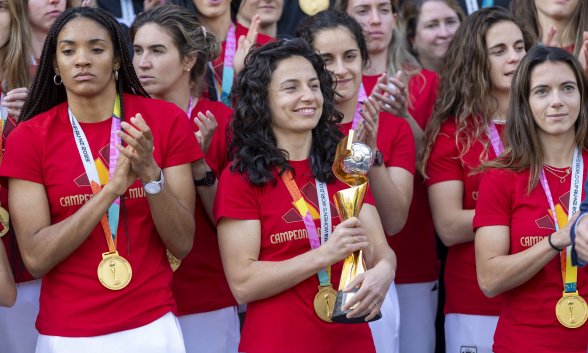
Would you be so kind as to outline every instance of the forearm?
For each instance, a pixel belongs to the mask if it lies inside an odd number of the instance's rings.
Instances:
[[[284,261],[268,261],[250,260],[248,264],[240,269],[238,277],[231,277],[228,273],[227,276],[233,294],[239,303],[245,303],[270,297],[289,289],[312,276],[316,276],[318,271],[327,267],[328,265],[319,254],[319,249],[315,249]]]
[[[520,253],[508,255],[502,255],[489,258],[482,258],[478,250],[476,250],[478,282],[482,291],[488,296],[493,297],[499,294],[517,287],[527,282],[534,276],[559,253],[549,246],[547,237],[540,242]]]
[[[215,180],[214,185],[198,186],[196,187],[197,195],[201,200],[204,207],[206,213],[211,221],[214,222],[214,217],[212,211],[218,185],[218,180]],[[192,163],[192,176],[194,180],[202,180],[205,176],[207,172],[212,170],[206,163],[204,159]]]
[[[195,231],[194,208],[183,205],[178,199],[168,183],[164,183],[163,188],[160,193],[153,195],[146,194],[154,224],[166,248],[175,256],[181,259],[189,253],[192,247],[194,238]],[[192,187],[183,192],[191,193],[192,205],[194,205],[195,201],[194,189]]]
[[[14,280],[10,266],[6,255],[3,243],[0,240],[0,306],[4,306],[9,307],[15,304],[16,297],[16,288]]]
[[[433,220],[438,234],[444,245],[451,246],[463,243],[474,241],[474,233],[472,227],[473,218],[476,211],[472,209],[470,210],[463,210],[448,212],[444,215],[436,215],[433,211]]]
[[[98,224],[116,198],[116,194],[110,191],[108,185],[92,197],[76,212],[60,222],[46,226],[31,234],[22,234],[19,230],[24,228],[21,223],[30,221],[30,214],[23,214],[13,218],[15,229],[19,242],[23,259],[30,273],[35,277],[41,277],[50,271],[74,252],[83,243]],[[105,239],[103,248],[98,252],[108,252],[108,247]],[[50,224],[50,218],[45,223]]]
[[[382,165],[378,167],[372,167],[368,173],[371,191],[374,197],[376,207],[386,235],[392,235],[397,233],[405,226],[412,197],[412,183],[409,190],[400,189],[391,177],[386,167]]]

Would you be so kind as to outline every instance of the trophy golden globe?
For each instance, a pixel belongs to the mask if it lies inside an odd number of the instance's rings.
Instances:
[[[339,191],[334,196],[335,205],[342,222],[352,217],[357,217],[361,209],[368,184],[367,174],[373,162],[373,154],[370,148],[362,143],[353,142],[354,131],[350,130],[349,135],[338,144],[332,171],[338,179],[350,186],[350,188]],[[355,306],[347,310],[343,310],[343,306],[356,294],[359,288],[355,288],[347,292],[343,292],[344,288],[356,278],[356,276],[366,271],[366,267],[362,250],[358,250],[351,254],[344,260],[340,282],[336,298],[334,310],[332,316],[332,321],[340,323],[364,323],[366,316],[350,318],[346,316]],[[378,314],[372,321],[380,319],[382,314]]]

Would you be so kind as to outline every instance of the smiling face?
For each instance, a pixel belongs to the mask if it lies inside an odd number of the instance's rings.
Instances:
[[[569,135],[573,140],[575,133],[574,126],[579,115],[581,102],[580,92],[578,88],[578,84],[573,71],[567,63],[559,62],[551,62],[547,61],[536,66],[532,69],[530,80],[529,104],[534,120],[538,127],[538,131],[539,137],[563,135]]]
[[[51,26],[59,16],[65,10],[66,4],[66,0],[28,0],[27,16],[32,29],[35,31],[44,32],[48,32]]]
[[[280,61],[272,74],[270,83],[268,96],[269,106],[272,118],[272,129],[277,138],[294,133],[306,133],[315,128],[321,118],[323,103],[323,97],[318,76],[311,63],[306,58],[295,56]]]
[[[512,78],[517,67],[526,52],[523,35],[519,27],[514,23],[507,21],[503,21],[495,24],[490,27],[485,35],[487,47],[488,60],[490,65],[490,78],[492,86],[492,90],[496,92],[509,92]]]
[[[351,16],[362,26],[367,44],[370,54],[381,52],[387,50],[391,42],[396,21],[396,16],[393,12],[392,5],[390,0],[349,0],[346,12]]]
[[[190,80],[189,70],[194,63],[194,58],[191,60],[182,60],[179,51],[170,35],[166,29],[159,25],[154,23],[148,23],[139,28],[135,35],[133,45],[134,54],[133,61],[133,65],[141,83],[148,93],[155,98],[162,98],[179,85],[184,85],[189,86]]]
[[[75,96],[92,97],[99,95],[109,90],[115,91],[114,71],[119,69],[119,65],[114,53],[113,43],[106,29],[93,20],[83,17],[78,17],[68,22],[58,35],[54,66],[55,73],[61,77],[69,99]]]
[[[315,34],[313,45],[314,49],[319,53],[325,62],[327,69],[335,74],[336,82],[336,94],[335,99],[337,104],[339,104],[356,98],[362,82],[362,60],[359,48],[352,33],[347,28],[341,27],[326,29]]]
[[[433,1],[424,2],[420,10],[416,25],[415,37],[412,44],[420,59],[425,62],[437,62],[443,58],[452,39],[460,24],[458,14],[443,1]]]

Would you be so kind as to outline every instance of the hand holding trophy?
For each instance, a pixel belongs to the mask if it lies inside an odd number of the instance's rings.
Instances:
[[[342,221],[358,216],[362,206],[368,184],[367,174],[373,162],[373,154],[370,148],[363,143],[353,142],[354,130],[350,130],[349,135],[341,141],[337,147],[333,168],[334,176],[351,187],[336,193],[334,197],[335,205]],[[349,255],[344,261],[339,287],[332,316],[332,321],[340,323],[364,323],[366,316],[348,318],[347,315],[354,307],[344,311],[343,306],[359,291],[357,287],[346,293],[342,290],[360,274],[366,271],[362,250],[358,250]],[[383,317],[379,313],[371,322]]]

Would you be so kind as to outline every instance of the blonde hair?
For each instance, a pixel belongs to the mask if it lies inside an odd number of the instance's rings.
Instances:
[[[31,66],[31,61],[30,36],[26,14],[26,2],[19,0],[7,0],[9,14],[11,19],[10,32],[10,36],[8,42],[5,47],[1,48],[3,61],[0,65],[3,75],[2,89],[6,91],[21,87],[29,87],[32,81]]]

